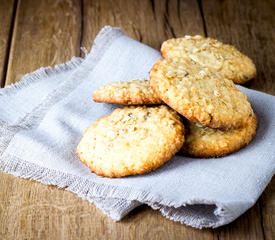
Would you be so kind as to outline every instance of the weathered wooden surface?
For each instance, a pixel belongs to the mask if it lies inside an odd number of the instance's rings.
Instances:
[[[81,31],[82,27],[81,16],[81,6],[80,1],[76,0],[61,1],[45,0],[41,1],[25,0],[19,0],[15,17],[14,32],[12,38],[6,80],[6,84],[13,83],[19,81],[22,76],[27,73],[35,70],[40,67],[51,66],[62,63],[71,59],[72,56],[78,56],[80,52]]]
[[[264,230],[265,239],[275,239],[275,177],[273,177],[273,179],[266,189],[263,193],[260,199],[261,207],[262,226]]]
[[[0,44],[5,41],[5,51],[0,50],[0,73],[3,66],[8,66],[7,71],[3,73],[6,81],[6,85],[18,81],[22,75],[42,66],[54,65],[68,60],[73,56],[81,55],[79,47],[84,46],[89,50],[95,36],[104,25],[120,26],[127,34],[136,39],[159,50],[162,41],[173,36],[177,37],[186,34],[205,34],[235,45],[252,58],[256,62],[259,76],[246,86],[275,94],[274,75],[272,68],[274,64],[274,30],[274,8],[275,4],[270,1],[228,1],[206,1],[202,2],[190,0],[180,1],[152,1],[143,0],[133,1],[119,0],[115,2],[110,0],[79,1],[75,0],[46,0],[36,1],[26,0],[18,1],[15,15],[12,10],[2,10],[3,5],[11,2],[4,0],[0,0],[0,26],[6,26],[5,31],[0,32]],[[275,209],[275,198],[274,179],[255,206],[231,224],[214,230],[209,229],[197,230],[166,219],[158,212],[145,206],[141,206],[120,222],[116,223],[107,217],[87,201],[83,201],[74,194],[52,186],[47,186],[31,181],[17,178],[0,171],[0,239],[188,239],[274,239]],[[14,15],[14,29],[9,29],[12,24]],[[11,48],[9,52],[9,43]]]
[[[266,92],[275,95],[275,73],[274,69],[275,63],[275,56],[274,58],[275,46],[274,44],[275,40],[275,8],[274,1],[270,0],[248,0],[244,1],[242,0],[226,1],[212,0],[210,1],[204,1],[202,5],[206,28],[208,36],[213,37],[234,45],[239,49],[252,58],[256,65],[257,69],[257,78],[247,83],[246,86],[247,87]]]
[[[0,12],[0,18],[1,16],[0,25],[0,86],[3,87],[4,85],[4,80],[6,76],[6,70],[8,58],[10,44],[10,40],[12,36],[12,32],[13,14],[15,10],[16,6],[16,5],[13,0],[3,0],[1,1]]]
[[[122,28],[129,36],[142,42],[154,48],[159,49],[162,42],[175,36],[181,36],[187,34],[203,34],[203,24],[200,13],[198,3],[192,0],[182,1],[152,1],[145,0],[133,1],[117,0],[115,4],[112,0],[107,0],[103,1],[97,0],[94,1],[84,0],[84,25],[83,44],[88,50],[91,46],[94,38],[100,29],[106,25],[116,26]]]
[[[121,222],[116,223],[105,215],[91,204],[77,197],[73,193],[27,180],[19,179],[7,174],[1,174],[1,185],[4,185],[0,193],[0,204],[2,213],[0,215],[0,239],[81,239],[79,240],[88,239],[153,239],[157,240],[164,239],[181,239],[183,235],[189,237],[185,239],[194,239],[203,240],[214,239],[212,230],[206,230],[202,231],[186,227],[178,223],[174,223],[164,218],[159,212],[143,206],[135,210]]]

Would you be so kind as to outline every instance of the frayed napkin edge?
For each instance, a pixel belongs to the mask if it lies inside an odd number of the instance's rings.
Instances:
[[[21,90],[38,81],[43,81],[55,74],[66,72],[74,69],[80,65],[83,61],[84,59],[80,57],[72,57],[72,59],[67,62],[60,64],[58,64],[53,67],[42,67],[38,69],[33,72],[25,74],[21,79],[21,80],[17,82],[0,89],[0,97],[5,95],[6,96],[10,96],[10,95],[18,93],[19,90]]]
[[[7,156],[0,159],[0,169],[4,172],[21,178],[34,180],[47,185],[53,185],[76,194],[83,199],[95,204],[105,214],[110,217],[115,221],[119,221],[133,209],[138,205],[135,205],[121,216],[117,215],[113,215],[107,210],[97,204],[94,200],[96,198],[123,199],[129,201],[139,202],[141,204],[146,204],[155,210],[159,210],[163,216],[171,220],[197,228],[215,228],[230,223],[243,213],[233,213],[231,209],[220,203],[203,199],[194,199],[182,202],[170,200],[168,201],[148,192],[132,190],[130,188],[96,183],[91,180],[68,173],[61,172],[54,169],[51,169],[17,159],[13,155],[9,160]],[[214,216],[217,217],[216,221],[209,221],[194,217],[193,219],[185,218],[176,213],[179,208],[195,204],[206,205],[211,205],[215,206],[213,213]],[[242,203],[245,205],[253,206],[254,201]]]

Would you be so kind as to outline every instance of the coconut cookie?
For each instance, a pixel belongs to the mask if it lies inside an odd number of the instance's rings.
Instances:
[[[94,92],[93,96],[93,100],[97,102],[103,102],[116,104],[127,105],[150,105],[159,104],[163,103],[161,99],[157,97],[151,88],[148,80],[132,80],[125,82],[116,82],[110,83],[99,88]]]
[[[243,128],[233,130],[223,131],[222,130],[209,128],[194,122],[187,120],[186,127],[186,133],[184,146],[182,151],[192,156],[199,157],[220,157],[239,150],[249,144],[249,143],[254,137],[256,133],[257,124],[257,120],[255,115],[249,119],[247,126]]]
[[[198,35],[194,36],[186,36],[183,38],[176,38],[165,41],[162,45],[161,50],[163,57],[169,59],[177,57],[189,57],[195,61],[199,62],[203,66],[207,67],[213,71],[220,73],[223,76],[229,79],[234,81],[234,83],[241,84],[246,82],[255,77],[256,77],[256,69],[255,65],[251,59],[237,50],[234,46],[222,43],[214,39]]]
[[[246,95],[244,94],[235,86],[233,82],[209,70],[193,60],[181,58],[182,59],[170,59],[158,60],[153,67],[150,73],[150,84],[154,91],[165,103],[188,119],[212,128],[229,129],[244,127],[252,115],[253,111],[250,104],[247,99]]]
[[[182,148],[184,141],[184,126],[179,115],[167,106],[161,105],[162,106],[147,107],[143,106],[137,107],[126,107],[117,109],[111,114],[98,120],[86,130],[77,148],[77,153],[81,161],[89,167],[94,172],[98,175],[109,177],[119,177],[149,172],[159,167],[169,160]]]

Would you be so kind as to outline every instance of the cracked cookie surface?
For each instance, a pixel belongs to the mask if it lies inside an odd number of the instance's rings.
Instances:
[[[212,38],[208,38],[198,35],[194,36],[186,36],[182,38],[174,38],[163,42],[161,49],[162,56],[167,59],[175,58],[180,57],[189,57],[195,61],[199,62],[202,65],[216,72],[238,84],[243,84],[251,79],[256,77],[256,69],[255,65],[251,59],[239,51],[232,45],[224,44],[221,42]]]
[[[120,177],[130,175],[146,173],[159,167],[169,160],[182,148],[184,141],[184,126],[180,117],[175,111],[166,106],[162,105],[161,106],[145,107],[147,106],[131,107],[126,107],[117,109],[111,114],[98,120],[86,130],[77,148],[77,154],[82,162],[88,166],[92,171],[99,175],[109,177]]]
[[[157,61],[150,72],[150,84],[155,93],[168,105],[188,119],[212,128],[229,129],[234,129],[244,127],[253,113],[251,106],[247,99],[246,95],[237,88],[232,81],[224,78],[220,75],[213,72],[194,61],[190,59],[179,58],[181,59],[163,59]]]
[[[150,105],[161,104],[163,103],[161,99],[157,97],[151,88],[148,80],[132,80],[124,82],[116,82],[110,83],[99,88],[94,92],[93,96],[93,100],[97,102],[102,102],[115,104],[128,105]]]
[[[182,150],[183,152],[195,157],[217,157],[224,156],[233,152],[235,152],[249,144],[252,140],[256,134],[257,124],[257,120],[254,114],[249,120],[247,126],[243,127],[243,128],[225,131],[209,128],[199,124],[187,120],[185,124],[186,130],[185,141],[184,146]]]

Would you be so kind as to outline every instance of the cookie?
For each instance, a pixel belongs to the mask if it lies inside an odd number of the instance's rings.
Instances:
[[[246,95],[237,88],[232,81],[224,78],[220,75],[213,72],[194,61],[190,59],[179,58],[181,59],[166,59],[157,61],[150,72],[150,84],[154,91],[165,103],[188,119],[212,128],[229,129],[241,128],[245,126],[253,113],[251,106],[247,99]]]
[[[194,36],[186,36],[183,38],[176,38],[165,41],[162,45],[161,50],[163,57],[169,59],[177,57],[189,57],[195,61],[199,62],[203,66],[207,67],[213,71],[220,73],[223,76],[231,80],[238,84],[242,84],[257,76],[256,75],[256,69],[255,65],[251,59],[237,50],[234,46],[222,43],[212,38],[208,38],[198,35]]]
[[[203,158],[224,156],[230,153],[235,152],[249,144],[255,136],[256,132],[257,124],[257,120],[254,114],[249,120],[247,126],[243,127],[243,128],[225,131],[209,128],[199,124],[188,120],[185,124],[186,128],[185,143],[184,142],[183,152],[195,157],[203,157]]]
[[[182,148],[184,141],[184,126],[180,117],[177,113],[165,105],[148,107],[144,106],[133,107],[133,106],[116,109],[113,113],[96,121],[93,125],[88,128],[84,134],[77,148],[77,154],[82,162],[87,165],[90,169],[98,175],[108,177],[120,177],[129,175],[142,174],[153,170],[159,167],[169,160]]]
[[[132,80],[125,82],[116,82],[110,83],[99,88],[94,92],[93,97],[94,102],[101,102],[117,104],[126,105],[150,105],[159,104],[163,103],[161,99],[156,96],[151,88],[148,80]]]

